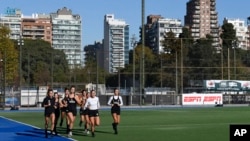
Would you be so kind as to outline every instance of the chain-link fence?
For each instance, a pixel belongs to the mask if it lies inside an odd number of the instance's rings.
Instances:
[[[162,94],[150,94],[142,95],[138,93],[133,94],[131,93],[125,94],[121,94],[123,101],[124,105],[128,106],[145,105],[182,105],[182,95],[169,92],[170,93]],[[28,107],[41,107],[41,103],[46,94],[46,90],[32,89],[31,88],[28,90],[22,90],[22,94],[20,94],[20,91],[6,91],[5,102],[4,108],[5,107],[11,107],[15,106]],[[224,94],[223,97],[223,104],[249,104],[250,102],[250,94]],[[101,105],[103,106],[107,105],[109,98],[113,94],[108,92],[105,94],[98,95]]]

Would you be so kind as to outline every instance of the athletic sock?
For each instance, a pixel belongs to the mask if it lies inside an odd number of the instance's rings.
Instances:
[[[67,127],[66,132],[68,135],[70,128],[69,130],[69,125],[67,123]]]
[[[54,129],[55,135],[57,135],[57,133],[58,135],[57,130],[55,126]]]
[[[61,119],[60,123],[60,127],[61,127],[63,123],[63,119]]]
[[[113,124],[115,125],[114,131],[115,129],[115,134],[118,134],[117,127],[118,123]]]
[[[113,130],[115,130],[115,123],[112,123]]]
[[[82,121],[80,120],[79,125],[81,128],[82,122]]]
[[[87,129],[87,124],[85,122],[84,128]]]

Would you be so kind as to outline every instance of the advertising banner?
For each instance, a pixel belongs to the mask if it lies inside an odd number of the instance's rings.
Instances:
[[[205,85],[204,83],[206,89],[208,90],[221,91],[226,91],[224,92],[229,91],[227,92],[231,91],[238,92],[246,91],[250,90],[250,81],[231,80],[206,80],[204,81]]]
[[[183,94],[182,97],[182,105],[216,105],[220,104],[219,105],[223,104],[223,95],[221,94]]]

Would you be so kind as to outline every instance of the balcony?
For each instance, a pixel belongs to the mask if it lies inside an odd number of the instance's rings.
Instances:
[[[200,20],[193,20],[193,23],[200,23]]]
[[[213,24],[217,24],[219,22],[216,20],[210,20],[210,23]]]
[[[193,18],[195,18],[199,19],[200,17],[200,15],[193,15]]]
[[[218,16],[216,15],[210,16],[210,19],[213,20],[217,20],[218,18]]]
[[[197,33],[201,32],[199,31],[201,30],[197,29],[192,28],[191,30],[194,34],[196,32]]]
[[[197,10],[200,10],[200,6],[195,6],[196,11]]]
[[[211,11],[210,14],[213,15],[217,15],[217,12],[213,11]]]
[[[30,30],[34,31],[35,30],[39,30],[40,32],[40,30],[44,31],[44,28],[31,27],[23,27],[23,30]]]
[[[195,11],[194,14],[196,14],[200,15],[200,11]]]

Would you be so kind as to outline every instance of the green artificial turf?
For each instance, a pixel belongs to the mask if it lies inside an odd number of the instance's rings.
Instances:
[[[121,121],[120,125],[118,127],[118,135],[113,134],[113,130],[111,125],[112,121],[112,118],[109,110],[100,110],[101,125],[96,128],[96,135],[94,138],[90,135],[86,136],[83,133],[83,127],[79,127],[79,114],[77,117],[73,132],[73,139],[78,140],[108,141],[178,141],[229,141],[229,124],[250,124],[250,107],[211,107],[209,108],[172,108],[150,109],[127,109],[122,110]],[[15,111],[11,112],[1,111],[0,115],[12,119],[42,128],[44,128],[44,120],[43,111]],[[58,127],[58,129],[61,135],[66,136],[65,131],[65,122],[62,128]]]

